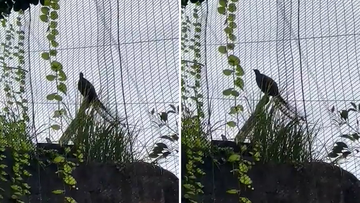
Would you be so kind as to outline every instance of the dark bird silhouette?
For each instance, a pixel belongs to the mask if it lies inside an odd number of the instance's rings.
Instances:
[[[287,106],[287,103],[280,95],[277,83],[271,78],[265,75],[260,73],[260,71],[256,69],[254,69],[254,71],[256,75],[256,81],[258,86],[261,90],[264,93],[277,98],[280,102]]]
[[[108,114],[111,116],[111,115],[106,108],[99,99],[94,87],[88,80],[84,78],[84,76],[82,72],[80,72],[80,75],[78,83],[78,89],[88,104],[89,105],[93,103],[94,103],[100,107],[102,109]]]
[[[261,74],[259,70],[255,69],[254,70],[254,71],[256,75],[256,81],[258,86],[261,90],[264,93],[275,98],[286,107],[289,111],[293,111],[292,107],[282,98],[279,92],[278,86],[276,82],[271,78],[263,74]],[[305,121],[305,118],[301,116],[300,115],[300,119],[304,121]],[[287,114],[284,110],[283,112],[286,114]]]

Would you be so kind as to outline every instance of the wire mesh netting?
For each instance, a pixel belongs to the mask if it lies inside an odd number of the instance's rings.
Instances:
[[[164,140],[160,136],[177,133],[177,115],[169,116],[165,127],[160,127],[153,122],[159,120],[157,113],[171,109],[170,105],[177,106],[179,101],[178,94],[178,40],[178,3],[164,0],[158,1],[123,1],[95,0],[93,1],[60,1],[56,16],[50,16],[48,22],[42,22],[41,17],[47,11],[42,9],[41,5],[33,6],[22,14],[14,12],[8,17],[6,25],[0,32],[2,47],[0,54],[2,56],[3,66],[10,67],[12,72],[21,67],[25,72],[25,94],[28,102],[29,132],[34,135],[32,139],[34,143],[40,143],[48,141],[57,142],[67,129],[77,114],[83,99],[78,89],[79,72],[83,73],[84,77],[94,85],[100,101],[114,117],[120,117],[128,136],[132,136],[131,150],[137,160],[153,161],[148,157],[157,142],[165,142],[172,151],[171,155],[157,163],[161,166],[178,176],[178,170],[177,143]],[[61,103],[48,97],[57,91],[57,84],[47,75],[55,75],[45,53],[50,53],[51,60],[60,62],[67,77],[65,83],[66,93],[62,97]],[[4,52],[4,47],[15,49],[20,39],[24,52],[21,64],[17,59]],[[66,109],[67,118],[59,119],[53,118],[54,112],[60,108]],[[5,89],[4,77],[1,84],[1,97],[2,107],[6,106],[7,98]],[[6,38],[11,29],[23,33],[24,39]],[[100,117],[96,112],[97,122],[105,122],[99,111]],[[59,130],[49,127],[55,124],[60,126]],[[55,54],[48,50],[57,50]],[[49,23],[53,20],[57,25]],[[151,114],[153,108],[155,113]],[[56,35],[56,40],[52,39]]]
[[[234,103],[234,99],[223,95],[223,91],[234,85],[233,80],[223,75],[223,70],[229,68],[227,58],[217,50],[219,46],[226,46],[227,40],[224,30],[227,26],[225,22],[226,17],[218,13],[219,1],[205,1],[199,7],[191,4],[186,7],[184,16],[188,16],[191,22],[201,22],[201,59],[199,63],[203,64],[201,79],[204,98],[204,109],[211,109],[211,125],[220,124],[212,134],[212,139],[221,139],[221,135],[225,135],[229,139],[234,139],[240,128],[245,122],[263,94],[257,86],[253,69],[258,69],[262,73],[271,77],[277,82],[284,98],[301,116],[306,116],[307,124],[315,127],[317,133],[314,144],[314,158],[324,160],[336,141],[344,141],[339,135],[353,132],[352,127],[357,128],[356,113],[350,115],[347,124],[339,126],[334,120],[338,120],[339,116],[336,112],[352,106],[350,102],[359,103],[359,78],[358,47],[360,24],[359,2],[353,1],[272,1],[237,1],[236,6],[236,21],[237,26],[234,32],[236,38],[234,54],[239,57],[241,66],[244,70],[244,89],[236,100],[245,108],[239,119],[239,128],[231,128],[224,124],[233,119],[228,113],[230,108]],[[352,153],[339,165],[360,178],[356,149],[360,148],[357,142],[345,141]],[[195,9],[200,11],[200,19],[194,18]],[[191,55],[182,59],[186,60],[192,60]],[[205,110],[205,121],[210,116]],[[334,105],[335,112],[330,111]]]

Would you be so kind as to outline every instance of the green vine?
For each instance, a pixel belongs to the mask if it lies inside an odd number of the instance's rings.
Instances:
[[[72,203],[76,203],[75,199],[71,197],[66,195],[66,191],[65,186],[66,185],[70,187],[70,188],[77,189],[76,186],[77,181],[75,179],[72,175],[72,173],[79,164],[68,160],[67,157],[66,159],[68,153],[69,154],[71,150],[68,146],[65,149],[65,155],[60,155],[54,152],[55,158],[53,159],[53,163],[57,165],[58,170],[56,172],[63,181],[64,183],[65,184],[63,189],[53,190],[52,193],[59,195],[64,195],[65,202]],[[74,154],[80,164],[84,162],[83,155],[83,148],[84,147],[80,146],[79,147]]]
[[[2,20],[2,24],[5,29],[5,42],[2,42],[1,45],[3,49],[3,54],[0,58],[1,63],[3,72],[1,76],[1,81],[4,85],[4,89],[6,102],[3,111],[8,115],[15,116],[12,114],[21,115],[24,122],[30,121],[27,115],[27,106],[26,108],[27,101],[24,96],[25,90],[25,71],[21,68],[25,64],[24,55],[24,32],[20,29],[21,23],[21,12],[16,19],[16,25],[18,26],[18,30],[16,32],[13,24],[6,24],[8,22],[4,19]],[[18,64],[18,66],[14,67],[9,66],[9,64]],[[13,40],[17,40],[17,45],[14,45]],[[15,90],[18,88],[15,86],[19,86],[18,90]],[[6,29],[7,25],[10,28]]]
[[[67,112],[65,108],[62,108],[62,102],[63,98],[67,93],[67,87],[65,83],[67,77],[60,62],[56,61],[57,52],[56,48],[60,45],[56,40],[57,35],[59,35],[59,32],[57,28],[58,24],[57,20],[58,18],[58,11],[60,7],[57,0],[45,0],[44,5],[41,10],[40,20],[48,25],[48,33],[46,37],[49,43],[49,51],[41,53],[41,56],[44,60],[49,61],[52,74],[47,75],[46,78],[47,80],[55,83],[56,87],[56,92],[47,95],[47,100],[52,101],[56,101],[58,105],[58,109],[54,111],[53,119],[59,119],[62,124],[62,119],[66,114]],[[53,161],[58,167],[58,175],[62,177],[64,184],[69,186],[74,189],[76,185],[76,179],[71,175],[73,170],[78,166],[73,162],[66,159],[66,155],[64,156],[58,154]],[[77,202],[71,197],[65,195],[66,191],[65,188],[52,191],[55,194],[64,194],[65,202],[73,203]],[[61,126],[57,124],[54,124],[50,126],[54,130],[60,130]],[[70,153],[70,148],[66,148],[66,154]],[[82,156],[81,153],[77,156]],[[80,160],[82,161],[82,157]]]
[[[252,186],[252,181],[248,174],[249,170],[251,169],[253,165],[260,160],[260,155],[258,151],[258,146],[254,146],[251,152],[249,153],[252,155],[253,161],[244,160],[243,153],[249,150],[248,149],[244,144],[241,148],[240,154],[234,153],[234,152],[229,156],[228,161],[228,162],[232,163],[233,168],[231,171],[233,174],[237,176],[239,183],[238,189],[233,189],[227,190],[227,193],[232,194],[237,194],[239,197],[239,202],[242,203],[251,203],[251,202],[248,198],[241,195],[241,187],[244,186],[252,190],[255,190]]]
[[[182,185],[184,189],[184,197],[191,202],[196,202],[196,198],[199,194],[203,194],[203,186],[198,178],[206,174],[197,166],[203,163],[204,152],[206,149],[204,137],[205,134],[202,129],[201,120],[204,116],[203,107],[203,96],[201,93],[201,74],[203,65],[199,63],[201,56],[201,21],[199,13],[200,5],[198,2],[193,10],[193,18],[195,22],[191,22],[189,17],[185,13],[184,7],[181,12],[182,21],[181,26],[181,45],[182,55],[181,68],[182,72],[181,79],[181,85],[182,99],[183,103],[181,108],[183,113],[182,118],[182,145],[184,146],[183,150],[185,151],[187,160],[185,164],[186,166],[186,173],[184,177]],[[191,116],[183,112],[188,110],[185,104],[189,99],[191,103],[195,103],[196,116]],[[186,60],[186,58],[190,58],[193,60]],[[193,34],[192,38],[189,37]]]
[[[57,20],[58,18],[58,11],[60,7],[57,0],[45,0],[44,6],[41,9],[40,20],[48,25],[48,33],[46,37],[49,43],[49,52],[44,52],[40,55],[44,60],[49,61],[51,70],[53,74],[46,75],[47,80],[56,83],[57,91],[46,96],[47,100],[52,101],[57,101],[58,105],[58,109],[54,113],[53,118],[59,118],[62,122],[62,116],[66,114],[66,109],[61,107],[61,103],[63,99],[63,96],[67,94],[67,87],[65,83],[67,77],[64,71],[63,72],[63,67],[61,63],[55,60],[57,55],[57,51],[56,49],[59,45],[56,40],[56,36],[60,34],[57,28],[58,24]],[[54,124],[50,126],[54,130],[60,130],[60,125]]]
[[[189,56],[194,59],[191,61],[186,60],[182,60],[182,70],[185,74],[182,74],[182,100],[185,101],[189,99],[195,102],[198,118],[200,119],[204,117],[203,106],[203,101],[202,103],[203,95],[200,93],[201,89],[201,72],[202,64],[199,63],[201,57],[201,53],[200,49],[201,43],[200,38],[201,40],[201,21],[199,17],[199,4],[196,4],[196,6],[193,10],[193,18],[196,19],[196,22],[191,24],[190,19],[182,9],[182,33],[181,40],[182,38],[181,49],[184,56],[191,51],[193,52],[193,56]],[[191,27],[193,27],[194,32],[193,38],[188,39],[191,32]],[[194,79],[194,84],[188,84],[190,79]],[[187,88],[193,89],[193,94],[191,94]],[[190,74],[191,78],[188,77]]]
[[[231,107],[229,114],[234,116],[235,114],[238,121],[230,121],[226,123],[230,127],[235,127],[239,123],[238,118],[239,113],[243,111],[243,105],[237,104],[236,100],[240,94],[238,89],[243,90],[244,86],[244,82],[241,77],[244,75],[244,71],[240,64],[240,59],[234,55],[234,50],[235,46],[234,42],[236,41],[236,36],[234,33],[235,28],[237,28],[237,25],[235,21],[236,17],[235,13],[237,8],[235,3],[239,0],[231,0],[230,4],[228,0],[219,0],[219,4],[218,11],[221,15],[225,15],[226,19],[225,24],[227,25],[224,31],[227,37],[226,42],[226,46],[219,46],[218,51],[222,54],[226,54],[228,63],[230,65],[230,69],[223,70],[223,74],[228,77],[232,77],[233,83],[233,87],[228,88],[222,92],[224,96],[232,96],[234,99],[234,106]]]
[[[30,165],[29,161],[30,159],[29,151],[30,153],[31,148],[29,148],[28,144],[23,141],[20,141],[18,146],[11,149],[15,150],[12,152],[13,158],[15,162],[12,168],[12,169],[14,173],[14,177],[11,178],[12,183],[11,188],[13,192],[12,199],[18,200],[16,201],[19,202],[23,202],[20,198],[26,195],[30,195],[30,186],[25,182],[23,177],[30,177],[31,175],[28,171],[23,168]]]
[[[237,38],[234,32],[237,27],[236,21],[236,13],[237,7],[235,3],[239,0],[219,0],[218,13],[222,15],[226,16],[225,24],[226,26],[224,31],[227,37],[226,40],[226,46],[222,45],[218,47],[218,51],[222,54],[226,55],[228,63],[231,67],[223,70],[223,74],[227,77],[231,77],[233,81],[233,87],[226,88],[223,92],[223,96],[229,96],[234,98],[234,105],[230,109],[229,115],[236,117],[236,121],[232,120],[227,122],[227,126],[232,128],[236,127],[239,123],[239,113],[243,111],[243,106],[237,103],[237,98],[240,94],[239,91],[244,89],[244,82],[242,78],[244,71],[240,64],[240,59],[234,55],[235,42]],[[252,203],[248,198],[242,196],[241,191],[241,185],[245,185],[245,186],[253,189],[251,185],[252,183],[251,179],[247,174],[254,162],[246,161],[242,155],[247,149],[245,146],[241,146],[241,154],[237,154],[233,153],[229,158],[228,161],[233,164],[234,168],[231,172],[237,175],[239,182],[239,189],[231,189],[226,192],[232,194],[237,194],[239,197],[239,202],[244,203]],[[256,144],[251,153],[255,161],[258,161],[260,156],[257,149]]]
[[[191,21],[190,21],[188,16],[185,13],[183,9],[181,11],[181,16],[182,20],[181,25],[181,43],[182,59],[189,51],[188,46],[189,38],[188,36],[191,28],[190,25]],[[188,81],[188,77],[187,73],[189,73],[189,70],[187,70],[187,66],[188,64],[186,60],[181,60],[181,86],[182,100],[185,101],[188,99],[188,96],[190,93],[186,86]]]
[[[0,20],[5,32],[5,41],[1,42],[1,47],[3,50],[3,54],[0,58],[0,62],[2,67],[2,73],[0,81],[3,83],[5,95],[5,106],[3,109],[4,114],[0,120],[1,126],[0,141],[1,145],[0,150],[1,154],[0,159],[2,163],[6,158],[5,153],[6,149],[11,149],[11,153],[14,163],[11,167],[14,176],[9,179],[6,178],[9,174],[4,170],[10,166],[3,164],[0,165],[0,177],[1,181],[10,182],[11,192],[11,198],[16,202],[25,202],[21,199],[26,195],[30,194],[30,187],[23,179],[32,175],[24,168],[30,164],[29,161],[30,157],[31,145],[26,134],[26,124],[29,120],[28,113],[27,101],[25,98],[25,70],[22,68],[25,63],[24,56],[24,40],[25,38],[24,33],[21,29],[22,24],[21,22],[23,14],[20,10],[15,21],[15,25],[11,24],[5,19]],[[0,195],[0,199],[4,199],[3,195]],[[4,192],[5,191],[2,187],[0,191]]]
[[[7,19],[1,19],[1,24],[4,29],[5,35],[5,39],[1,43],[2,54],[0,57],[0,63],[2,67],[2,71],[0,81],[3,85],[5,94],[5,106],[3,109],[4,115],[0,115],[0,180],[6,182],[10,182],[11,194],[11,198],[16,202],[24,202],[24,197],[30,194],[30,187],[24,180],[32,175],[24,168],[30,165],[30,154],[34,151],[28,136],[26,125],[29,120],[27,102],[25,95],[25,85],[26,71],[22,68],[25,64],[24,47],[25,34],[22,30],[22,20],[23,12],[19,10],[19,14],[15,21],[15,25],[8,23]],[[48,100],[58,102],[58,108],[54,113],[54,118],[60,118],[67,113],[65,109],[60,107],[62,98],[67,92],[67,88],[65,84],[66,76],[62,68],[62,64],[56,60],[58,43],[55,38],[59,33],[57,29],[57,22],[59,5],[57,0],[45,0],[45,4],[41,9],[42,14],[39,19],[48,24],[48,31],[47,38],[49,42],[49,51],[41,54],[42,59],[49,61],[53,74],[47,75],[45,79],[56,82],[57,92],[47,95]],[[57,173],[61,176],[65,184],[75,189],[76,181],[71,174],[77,165],[62,156],[57,154],[53,161],[58,167]],[[8,149],[14,161],[13,166],[9,166],[4,163],[7,157],[5,155]],[[76,202],[73,198],[66,196],[65,190],[54,190],[53,193],[61,193],[65,195],[65,201],[73,203]],[[79,162],[83,162],[82,148],[80,146],[75,155]],[[4,199],[5,188],[0,188],[0,199]],[[51,128],[55,130],[60,130],[60,125],[52,125]],[[14,175],[10,176],[5,168],[9,168]],[[70,149],[66,149],[67,154]]]
[[[186,147],[182,149],[185,150],[187,159],[186,163],[186,174],[182,182],[184,190],[184,198],[188,199],[191,202],[197,202],[196,199],[197,196],[204,193],[202,183],[198,179],[200,177],[205,175],[205,172],[198,167],[200,165],[204,163],[203,159],[204,155],[204,151],[206,151],[206,147],[204,147],[204,144],[201,139],[195,139],[195,142],[190,142],[182,141]],[[191,125],[193,120],[189,119],[184,121],[182,125]],[[191,131],[186,133],[200,133],[196,131],[200,130],[198,129],[190,130],[188,127],[187,130]]]
[[[0,157],[0,163],[4,163],[3,162],[6,157],[7,156],[3,155],[6,149],[5,146],[6,143],[5,136],[2,130],[0,130],[0,152],[2,155]],[[6,176],[7,174],[5,170],[8,166],[4,164],[0,164],[0,181],[5,182],[7,182]],[[3,195],[1,193],[5,192],[4,188],[0,187],[0,191],[1,191],[0,195],[0,199],[4,199]],[[2,124],[2,119],[0,119],[0,124],[1,126],[0,127],[4,127],[1,124]]]

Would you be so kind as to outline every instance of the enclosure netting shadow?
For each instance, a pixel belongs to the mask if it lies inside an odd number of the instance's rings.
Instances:
[[[158,161],[161,166],[178,176],[178,157],[176,151],[179,144],[159,138],[172,132],[167,128],[160,128],[154,124],[156,113],[171,109],[169,105],[178,106],[178,69],[178,40],[178,4],[167,1],[123,1],[96,0],[92,1],[59,1],[60,8],[57,12],[58,17],[56,18],[58,34],[54,34],[58,45],[55,49],[50,44],[52,39],[48,38],[49,33],[54,32],[48,27],[50,23],[44,23],[39,19],[42,14],[41,5],[33,6],[22,14],[14,12],[8,17],[6,27],[0,30],[0,35],[3,43],[11,24],[16,31],[23,31],[25,39],[22,39],[24,50],[24,64],[19,64],[16,58],[4,57],[8,67],[20,67],[26,71],[25,93],[28,104],[28,131],[32,136],[33,143],[41,143],[46,142],[46,138],[56,143],[78,111],[83,98],[77,88],[80,71],[94,85],[101,101],[113,114],[125,119],[126,131],[133,130],[134,142],[131,147],[136,160],[153,161],[148,157],[157,142],[166,143],[173,153],[165,159]],[[56,57],[51,58],[61,63],[67,78],[65,82],[67,91],[60,103],[54,100],[48,101],[47,96],[57,91],[57,83],[48,80],[45,76],[55,74],[51,71],[49,60],[44,60],[42,53],[49,52],[49,48],[57,51]],[[54,112],[59,106],[67,110],[70,119],[53,119]],[[177,116],[169,116],[167,124],[170,128],[177,129]],[[6,104],[3,79],[1,85],[1,92],[2,108]],[[6,42],[11,42],[12,46],[16,46],[18,39],[14,38]],[[50,126],[56,124],[60,124],[60,130],[53,130]],[[18,17],[22,25],[16,26],[15,22]],[[0,55],[5,56],[3,46]],[[155,116],[150,113],[154,108]]]
[[[339,117],[330,111],[334,105],[335,112],[347,108],[352,107],[351,102],[358,104],[360,99],[360,71],[359,66],[360,14],[358,10],[360,6],[360,2],[350,1],[273,1],[269,0],[261,1],[236,1],[236,21],[237,26],[234,31],[236,38],[234,54],[239,57],[241,66],[244,70],[244,89],[236,100],[245,108],[240,119],[239,127],[249,118],[249,108],[254,109],[262,94],[257,86],[253,69],[258,69],[263,73],[273,78],[278,84],[280,89],[284,91],[283,96],[301,115],[306,115],[308,125],[315,125],[318,132],[314,145],[314,158],[324,160],[336,141],[344,141],[339,135],[351,132],[351,128],[345,124],[340,127],[334,123],[334,119]],[[210,0],[202,3],[200,7],[190,3],[185,9],[183,16],[188,16],[191,22],[201,22],[201,59],[200,63],[204,65],[201,75],[205,120],[209,118],[207,108],[211,110],[210,120],[212,125],[217,124],[216,130],[211,133],[212,139],[221,140],[221,135],[225,135],[229,139],[233,139],[238,132],[239,128],[231,128],[223,124],[231,119],[228,113],[230,108],[234,103],[234,99],[224,96],[222,91],[233,86],[233,81],[223,74],[223,70],[230,67],[226,58],[218,50],[219,46],[226,45],[225,22],[226,17],[218,13],[219,1]],[[341,165],[345,169],[360,177],[356,149]],[[356,114],[349,115],[349,126],[357,126]],[[193,17],[194,9],[198,9],[200,14],[200,21]],[[345,142],[350,146],[359,148],[358,142]],[[185,60],[191,60],[191,58],[181,58]]]

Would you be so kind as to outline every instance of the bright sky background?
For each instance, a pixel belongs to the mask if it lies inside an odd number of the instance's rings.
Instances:
[[[340,128],[332,123],[333,118],[329,110],[333,106],[339,109],[351,107],[350,102],[360,103],[360,70],[359,66],[360,54],[360,22],[360,1],[301,1],[300,8],[300,15],[298,20],[298,1],[253,0],[255,1],[241,1],[237,3],[236,21],[238,29],[233,33],[238,37],[234,53],[241,59],[241,65],[245,72],[244,80],[245,84],[245,91],[241,93],[238,101],[245,107],[245,111],[250,110],[245,98],[249,99],[252,108],[262,95],[256,84],[255,75],[252,69],[257,69],[276,80],[280,87],[287,93],[283,95],[292,106],[297,106],[298,110],[303,113],[305,106],[308,116],[308,123],[317,123],[317,127],[320,131],[316,141],[317,149],[321,152],[319,158],[323,158],[325,154],[325,146],[329,151],[334,142],[340,140],[337,136],[349,132],[348,127]],[[224,27],[225,17],[217,14],[218,0],[209,0],[208,9],[207,28],[204,27],[206,20],[206,3],[201,6],[203,30],[207,33],[206,41],[207,55],[206,65],[209,88],[209,94],[204,87],[204,94],[211,98],[212,108],[212,125],[219,121],[222,125],[232,118],[227,114],[234,101],[222,96],[222,91],[232,86],[232,78],[225,77],[222,72],[227,66],[226,57],[218,52],[218,45],[225,45],[225,38]],[[350,158],[341,166],[360,178],[358,158]],[[223,127],[213,134],[214,139],[221,139],[220,134],[226,134],[228,138],[233,138],[237,132]],[[302,78],[300,74],[300,63],[298,40],[298,33],[300,37],[302,68]],[[187,13],[191,20],[193,7],[187,7]],[[305,105],[302,98],[301,79],[303,83]],[[240,118],[241,126],[248,117],[245,113],[245,118]],[[301,28],[298,31],[298,21]],[[202,77],[206,76],[205,70]],[[202,57],[205,53],[203,48]]]
[[[341,133],[347,133],[349,129],[334,126],[329,110],[333,105],[338,108],[350,107],[350,102],[360,103],[359,93],[360,85],[359,53],[360,1],[301,1],[300,10],[300,37],[305,105],[302,96],[298,39],[298,14],[297,1],[255,0],[257,1],[239,1],[238,6],[236,35],[238,39],[235,52],[241,60],[241,64],[245,71],[245,90],[241,95],[255,102],[261,94],[255,83],[255,76],[252,69],[256,68],[276,80],[282,88],[286,90],[288,101],[302,112],[305,106],[308,114],[308,121],[312,123],[316,122],[320,132],[317,142],[323,152],[325,144],[328,149]],[[149,113],[154,107],[159,111],[163,110],[170,104],[178,104],[178,30],[178,2],[162,0],[158,1],[119,1],[119,13],[115,1],[106,0],[100,1],[83,1],[60,2],[59,19],[59,44],[57,60],[62,63],[68,76],[67,86],[69,90],[65,100],[73,114],[80,101],[80,97],[76,87],[79,71],[84,72],[86,78],[91,81],[102,94],[102,100],[117,104],[117,108],[122,116],[124,107],[119,79],[120,67],[123,69],[125,102],[128,109],[130,123],[139,123],[142,129],[137,149],[143,149],[144,144],[149,151],[162,132],[151,126]],[[46,95],[53,92],[55,88],[53,84],[45,81],[45,76],[50,73],[48,64],[39,55],[49,47],[45,38],[46,25],[39,20],[39,7],[32,7],[31,15],[25,12],[24,30],[26,34],[30,31],[30,60],[25,69],[31,67],[36,121],[36,127],[49,123],[50,114],[57,106],[46,101]],[[232,101],[222,96],[222,91],[231,86],[231,80],[223,76],[222,71],[227,65],[224,56],[218,53],[217,47],[225,42],[224,27],[224,17],[219,16],[216,11],[218,1],[212,0],[209,4],[209,14],[207,24],[207,66],[210,89],[208,96],[212,98],[212,123],[219,121],[225,123],[229,118],[226,114]],[[357,159],[351,158],[341,166],[360,177]],[[178,158],[167,160],[162,166],[178,175]],[[235,133],[221,128],[214,136],[220,140],[220,134],[225,132],[230,139]],[[59,139],[54,132],[46,132],[41,138],[48,136],[53,140]],[[118,49],[118,40],[120,41],[121,59],[121,67]],[[206,13],[206,7],[203,3],[202,13]],[[0,30],[0,40],[5,36]],[[239,100],[246,107],[245,100]],[[107,104],[114,109],[116,105]]]
[[[123,75],[125,102],[128,113],[130,124],[135,125],[141,130],[135,148],[146,157],[156,141],[160,141],[159,137],[168,131],[161,131],[150,122],[150,112],[153,108],[159,112],[169,108],[169,104],[177,105],[179,101],[178,88],[179,53],[178,48],[179,19],[178,8],[179,4],[175,1],[162,0],[158,1],[137,1],[127,0],[118,2],[109,0],[95,1],[77,0],[79,1],[60,1],[58,28],[60,35],[56,36],[59,43],[57,61],[62,63],[68,78],[66,84],[68,88],[68,94],[63,101],[69,106],[72,116],[76,112],[81,100],[80,94],[77,89],[77,83],[79,76],[79,72],[83,72],[85,77],[94,85],[98,93],[101,92],[101,100],[114,111],[117,107],[120,116],[124,116],[124,104],[120,79],[120,70],[122,67]],[[39,20],[40,6],[32,6],[30,12],[26,10],[23,21],[26,38],[30,31],[30,44],[26,43],[25,47],[29,46],[25,54],[26,65],[24,69],[28,70],[30,66],[33,86],[35,119],[35,124],[38,129],[43,125],[54,124],[49,122],[51,116],[57,105],[46,100],[46,95],[54,92],[56,88],[54,83],[46,81],[45,76],[51,73],[48,62],[41,59],[41,53],[48,50],[49,45],[46,36],[47,25]],[[167,158],[165,163],[160,164],[178,176],[178,158]],[[45,142],[45,136],[56,142],[61,134],[50,131],[46,131],[38,137],[39,142]],[[170,125],[175,129],[175,118],[170,118]],[[0,39],[4,40],[4,31],[0,29]],[[13,19],[19,14],[12,14],[9,21],[14,23]],[[27,56],[30,51],[30,64]],[[66,129],[67,125],[64,125],[62,129]],[[27,82],[31,81],[27,77]]]

